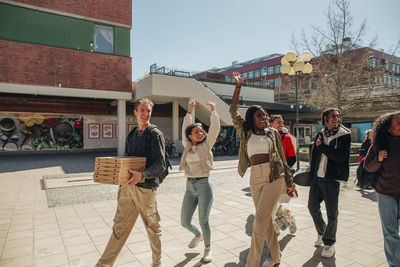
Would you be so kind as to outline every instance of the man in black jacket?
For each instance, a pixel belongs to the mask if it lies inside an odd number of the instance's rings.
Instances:
[[[113,232],[102,256],[96,266],[107,267],[112,266],[126,241],[134,225],[139,213],[147,232],[152,251],[152,266],[157,267],[161,266],[161,228],[159,223],[160,217],[157,209],[156,194],[156,190],[160,182],[159,178],[164,178],[166,173],[165,148],[165,141],[162,132],[153,125],[150,124],[151,115],[154,104],[148,98],[143,98],[136,101],[134,111],[138,123],[138,127],[134,128],[128,135],[126,142],[125,154],[128,156],[146,157],[146,167],[144,171],[129,171],[132,175],[130,180],[125,184],[120,187],[118,194],[118,202],[117,211],[114,220]]]
[[[332,257],[335,253],[334,243],[336,242],[338,207],[340,185],[339,181],[347,181],[349,176],[349,163],[351,140],[351,131],[342,125],[340,118],[341,113],[338,109],[332,108],[322,112],[322,123],[325,127],[318,133],[312,150],[312,154],[310,166],[310,175],[311,181],[308,204],[308,208],[313,220],[318,236],[315,246],[324,246],[321,256],[327,258]],[[320,205],[324,200],[326,208],[328,223],[326,224],[322,217]]]

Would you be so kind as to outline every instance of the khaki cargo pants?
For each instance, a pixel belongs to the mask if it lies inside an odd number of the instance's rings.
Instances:
[[[147,232],[152,252],[152,258],[153,264],[161,264],[161,228],[159,223],[160,219],[157,208],[156,196],[156,192],[150,189],[143,188],[133,185],[121,185],[118,196],[118,204],[116,214],[114,220],[113,232],[103,254],[97,264],[103,267],[113,266],[133,227],[139,214],[140,214]]]

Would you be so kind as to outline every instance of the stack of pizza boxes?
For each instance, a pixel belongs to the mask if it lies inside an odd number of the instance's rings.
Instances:
[[[93,177],[95,182],[107,184],[111,184],[120,185],[126,183],[130,179],[131,175],[130,170],[141,171],[145,169],[146,161],[146,157],[97,157],[95,160],[95,165]]]

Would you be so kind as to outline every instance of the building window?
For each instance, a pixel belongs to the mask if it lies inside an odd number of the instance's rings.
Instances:
[[[265,76],[267,75],[267,67],[263,67],[262,71],[262,75]]]
[[[246,72],[244,73],[243,74],[243,80],[247,80],[248,78],[248,73]]]
[[[261,76],[261,70],[259,69],[257,70],[255,70],[254,73],[255,78],[257,78]]]
[[[274,66],[274,73],[277,74],[275,73],[280,73],[280,69],[281,65],[278,65]]]
[[[376,58],[371,58],[370,61],[370,65],[373,67],[377,67],[378,66],[378,62]]]
[[[317,90],[317,83],[318,85],[317,79],[313,78],[310,80],[310,85],[311,89],[315,90],[316,88]]]
[[[274,74],[274,67],[268,67],[268,75],[270,75]]]
[[[275,86],[277,87],[281,86],[281,78],[276,78],[275,81]]]
[[[391,85],[392,83],[392,76],[390,75],[388,75],[388,84]]]
[[[115,28],[101,25],[95,25],[94,28],[94,51],[103,53],[112,54],[114,53],[114,29]]]
[[[254,71],[250,71],[249,73],[248,71],[248,79],[253,79],[254,77]]]

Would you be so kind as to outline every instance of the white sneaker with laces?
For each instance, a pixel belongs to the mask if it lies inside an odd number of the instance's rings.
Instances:
[[[319,247],[323,245],[322,235],[318,235],[318,237],[314,244],[316,246],[314,247]]]
[[[324,246],[324,248],[321,254],[321,256],[325,258],[329,258],[333,256],[334,256],[335,252],[335,250],[334,245],[330,245],[332,246]]]
[[[199,243],[199,242],[203,240],[203,235],[201,235],[197,237],[196,236],[192,239],[188,245],[189,248],[195,248]]]
[[[212,252],[210,247],[206,247],[204,251],[204,257],[203,255],[202,260],[204,263],[208,263],[212,261]]]
[[[262,264],[262,267],[273,267],[275,265],[271,258],[267,258]]]

